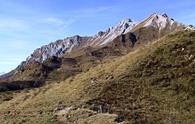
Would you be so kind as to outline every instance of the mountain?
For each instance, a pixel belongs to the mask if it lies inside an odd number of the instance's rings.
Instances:
[[[21,70],[29,70],[24,68],[27,68],[33,65],[32,63],[41,64],[46,60],[54,56],[57,57],[61,57],[66,54],[70,54],[70,53],[91,47],[92,48],[102,48],[111,44],[116,44],[112,41],[120,36],[123,41],[125,37],[130,37],[130,40],[135,40],[130,43],[130,45],[134,45],[158,39],[163,36],[173,31],[183,29],[181,28],[186,28],[188,27],[184,25],[177,22],[173,19],[169,17],[165,14],[161,15],[162,14],[152,14],[152,15],[143,21],[139,23],[138,22],[134,22],[130,19],[125,19],[118,23],[116,26],[108,28],[106,31],[102,31],[98,32],[95,36],[85,37],[80,36],[76,35],[72,37],[68,37],[62,40],[58,40],[54,42],[37,49],[26,59],[27,60],[20,65],[19,64],[20,69],[15,69],[17,70],[11,71],[16,73],[10,73],[13,75],[3,76],[7,78],[13,77],[18,71],[21,72]]]
[[[37,61],[42,63],[45,60],[53,56],[61,57],[64,53],[70,53],[71,51],[75,51],[75,50],[90,46],[93,47],[99,47],[110,42],[123,33],[129,32],[131,30],[137,25],[134,21],[133,23],[130,19],[124,19],[126,20],[122,20],[117,26],[113,27],[111,27],[104,32],[100,31],[99,33],[94,36],[90,37],[82,37],[77,35],[72,37],[68,37],[62,40],[59,40],[55,42],[37,49],[38,50],[35,50],[31,56],[27,58],[27,62],[32,61]]]
[[[146,44],[147,43],[158,39],[174,31],[188,28],[189,27],[177,22],[173,19],[169,17],[165,14],[157,14],[155,13],[150,16],[141,22],[134,22],[130,19],[125,19],[119,22],[116,26],[108,28],[106,31],[99,31],[96,35],[92,36],[84,37],[77,35],[70,37],[65,38],[62,40],[58,40],[35,50],[31,55],[14,70],[4,75],[0,76],[1,81],[8,80],[9,84],[7,87],[15,83],[9,83],[11,82],[19,81],[23,84],[22,82],[32,82],[36,83],[37,81],[42,84],[48,80],[53,80],[57,77],[62,80],[70,76],[81,72],[87,70],[92,67],[97,65],[98,61],[104,60],[105,56],[110,57],[114,57],[123,55],[142,44]],[[54,72],[59,74],[57,76],[53,76]],[[19,89],[24,88],[20,86]],[[3,87],[4,90],[8,88]]]
[[[115,26],[108,28],[108,30],[99,32],[93,36],[83,37],[77,35],[53,42],[37,49],[23,62],[14,70],[7,74],[0,76],[0,121],[2,124],[17,123],[26,123],[51,124],[55,123],[66,124],[150,124],[156,123],[163,124],[181,124],[185,123],[190,124],[194,124],[195,108],[194,102],[195,98],[194,75],[195,59],[194,55],[195,35],[194,27],[180,23],[165,14],[154,14],[140,22],[134,22],[130,19],[124,19]]]
[[[132,30],[139,28],[148,27],[146,28],[152,27],[159,31],[159,32],[166,31],[171,31],[183,25],[176,22],[165,14],[162,15],[158,14],[154,14],[142,22],[140,23],[133,22],[131,19],[125,19],[118,23],[115,27],[111,27],[104,32],[102,31],[98,32],[95,36],[87,37],[82,37],[77,35],[72,37],[68,37],[62,40],[59,40],[53,43],[44,46],[35,50],[31,56],[27,58],[27,62],[30,61],[37,61],[42,63],[45,60],[53,56],[61,57],[64,53],[68,53],[75,50],[90,46],[93,47],[100,47],[109,43],[113,41],[114,39],[122,34],[126,34]]]

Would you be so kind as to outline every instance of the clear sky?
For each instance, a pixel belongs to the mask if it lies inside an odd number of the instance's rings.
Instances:
[[[0,0],[0,72],[7,72],[15,68],[22,61],[26,59],[36,48],[49,43],[58,39],[61,39],[67,36],[71,36],[76,34],[83,35],[93,35],[98,31],[107,29],[108,27],[116,25],[119,21],[125,18],[130,18],[136,21],[140,21],[155,12],[158,13],[166,13],[173,18],[178,21],[187,24],[191,24],[195,25],[195,0]]]

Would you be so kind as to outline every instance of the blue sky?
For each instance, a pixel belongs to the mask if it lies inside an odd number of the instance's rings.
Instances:
[[[0,72],[7,72],[15,68],[22,61],[33,52],[36,48],[49,43],[58,39],[61,39],[67,36],[71,36],[76,34],[83,35],[93,35],[98,31],[107,29],[108,27],[116,25],[119,21],[125,18],[130,18],[136,21],[140,21],[155,12],[158,13],[166,13],[173,18],[178,21],[187,24],[191,24],[195,25],[195,0],[148,0],[150,1],[142,0],[0,0]]]

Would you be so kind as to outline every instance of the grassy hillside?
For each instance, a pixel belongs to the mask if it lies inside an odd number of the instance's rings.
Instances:
[[[138,124],[192,124],[195,122],[195,68],[195,32],[189,31],[179,31],[181,32],[173,33],[160,39],[160,40],[150,43],[145,46],[141,46],[128,54],[124,56],[110,59],[112,61],[107,61],[78,74],[70,77],[65,80],[60,82],[56,79],[53,83],[49,83],[43,87],[29,90],[10,92],[5,92],[0,94],[0,122],[3,124],[22,123],[31,124],[35,123],[40,124],[58,123],[73,124],[77,123],[82,124],[113,124],[117,123]]]

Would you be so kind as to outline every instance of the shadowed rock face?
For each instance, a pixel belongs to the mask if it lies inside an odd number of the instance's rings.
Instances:
[[[25,89],[28,88],[34,88],[39,87],[44,83],[40,81],[14,81],[12,82],[0,82],[0,92],[8,91],[19,90]]]
[[[120,40],[124,46],[129,46],[134,47],[135,43],[137,42],[137,38],[135,34],[131,32],[127,34],[123,34],[120,36]]]
[[[126,41],[125,35],[121,35],[121,39],[122,43],[125,43]]]
[[[132,44],[132,47],[134,47],[134,46],[137,41],[136,35],[133,33],[129,33],[129,38]]]
[[[43,65],[48,67],[49,68],[53,69],[60,68],[62,61],[61,63],[61,59],[55,56],[52,57],[48,59],[49,60],[44,61]]]

